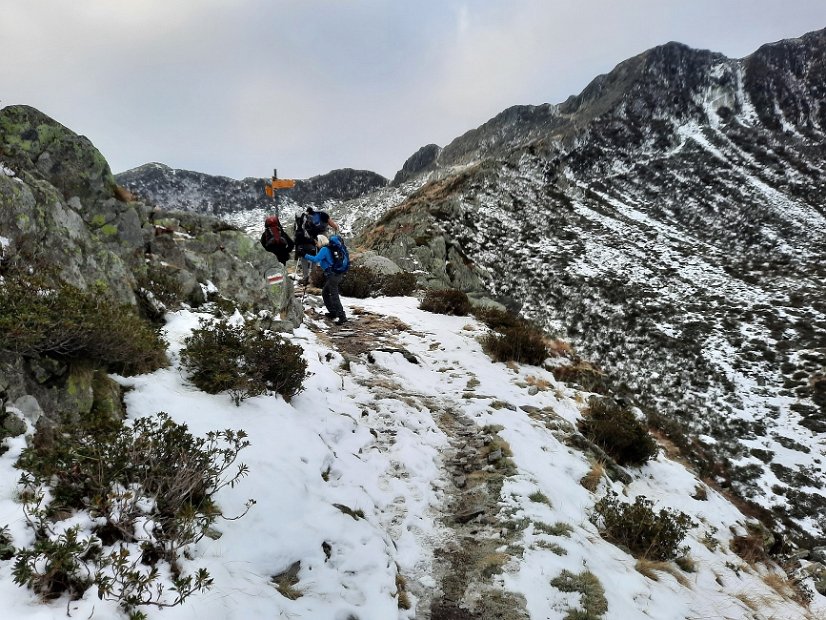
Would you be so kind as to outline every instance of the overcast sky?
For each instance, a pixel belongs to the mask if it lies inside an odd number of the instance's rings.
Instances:
[[[420,146],[434,142],[442,146],[513,104],[559,103],[626,58],[671,40],[741,58],[763,44],[826,27],[826,0],[0,0],[0,105],[31,104],[94,142],[117,173],[153,160],[181,168],[234,177],[269,176],[275,166],[282,177],[304,178],[342,167],[369,169],[391,177]]]

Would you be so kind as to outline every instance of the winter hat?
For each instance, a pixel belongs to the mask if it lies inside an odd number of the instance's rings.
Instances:
[[[323,247],[328,245],[329,244],[329,240],[326,235],[320,234],[317,237],[316,244],[317,242],[318,247]]]

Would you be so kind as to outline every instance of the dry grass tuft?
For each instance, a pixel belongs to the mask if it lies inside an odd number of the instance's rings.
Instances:
[[[580,479],[580,484],[590,492],[595,492],[605,473],[603,461],[597,460],[592,463],[591,468],[587,474]]]
[[[405,610],[409,610],[412,605],[406,589],[407,583],[403,575],[397,572],[395,580],[398,598],[397,604],[399,609]]]
[[[762,576],[763,582],[783,598],[786,599],[797,600],[799,592],[789,580],[785,574],[781,574],[774,572],[770,572]]]
[[[127,203],[135,201],[135,196],[128,190],[126,188],[119,185],[115,186],[114,194],[116,199],[121,202]]]
[[[568,342],[558,339],[546,339],[546,345],[551,357],[570,357],[574,352],[572,345]]]
[[[549,390],[550,386],[550,382],[544,379],[538,378],[532,375],[528,375],[525,380],[525,383],[530,386],[534,386],[541,391]]]
[[[635,569],[644,576],[654,581],[659,581],[659,576],[657,572],[666,573],[674,577],[679,584],[686,588],[691,588],[691,583],[675,566],[670,563],[661,561],[657,561],[641,558],[636,562]]]

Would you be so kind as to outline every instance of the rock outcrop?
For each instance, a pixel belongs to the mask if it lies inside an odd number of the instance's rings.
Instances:
[[[117,187],[106,160],[88,140],[28,106],[13,106],[0,110],[0,275],[35,272],[46,281],[63,282],[104,296],[114,304],[136,305],[145,294],[141,285],[150,271],[163,273],[179,288],[185,301],[195,306],[204,302],[208,294],[224,296],[244,308],[270,311],[274,317],[273,328],[289,329],[302,321],[301,307],[295,302],[291,282],[287,277],[279,288],[265,285],[264,271],[279,264],[250,236],[212,217],[188,213],[170,213],[131,199],[128,193]],[[119,396],[113,396],[109,379],[93,364],[35,356],[23,357],[5,349],[0,341],[0,400],[19,411],[42,410],[48,416],[70,416],[119,408]]]

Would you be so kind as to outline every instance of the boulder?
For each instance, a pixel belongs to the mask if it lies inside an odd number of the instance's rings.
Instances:
[[[394,275],[403,271],[401,267],[392,260],[386,257],[374,254],[362,260],[361,259],[360,263],[374,272],[383,275]]]
[[[43,415],[43,411],[37,399],[30,395],[23,395],[15,400],[12,406],[17,410],[24,419],[29,421],[34,427]]]
[[[10,106],[0,110],[0,146],[18,167],[33,173],[38,173],[61,193],[64,200],[76,196],[85,204],[114,196],[115,182],[108,164],[104,158],[86,137],[78,135],[34,108],[27,106]]]

